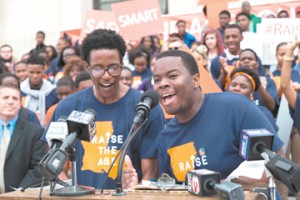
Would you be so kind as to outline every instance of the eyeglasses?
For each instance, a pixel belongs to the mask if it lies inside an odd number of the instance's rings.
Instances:
[[[112,64],[107,67],[109,68],[104,69],[102,66],[98,65],[91,67],[89,69],[92,75],[92,76],[96,77],[100,77],[104,75],[106,71],[107,71],[109,75],[114,77],[115,76],[121,75],[120,74],[122,70],[122,65],[116,64]]]

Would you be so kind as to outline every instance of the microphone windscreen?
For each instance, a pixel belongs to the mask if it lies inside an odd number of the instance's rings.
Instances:
[[[88,109],[84,112],[93,114],[96,119],[96,111],[92,109]]]
[[[67,117],[63,115],[62,117],[61,115],[57,121],[58,122],[66,122],[67,118]]]
[[[152,101],[151,108],[152,108],[156,107],[159,101],[159,97],[158,93],[152,90],[150,90],[145,92],[144,92],[142,96],[141,97],[141,102],[143,102],[145,98],[149,98],[153,100]]]

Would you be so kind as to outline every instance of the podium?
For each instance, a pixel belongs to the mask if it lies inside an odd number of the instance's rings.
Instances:
[[[59,200],[73,199],[84,200],[91,200],[95,199],[108,200],[118,200],[123,199],[121,200],[144,199],[153,199],[176,200],[193,200],[197,199],[206,200],[215,200],[220,199],[216,196],[208,197],[198,197],[191,194],[186,191],[169,191],[163,192],[159,190],[150,190],[130,191],[126,191],[127,195],[121,197],[109,195],[104,195],[96,194],[74,197],[49,196],[49,191],[43,189],[42,200],[53,200],[51,199]],[[24,191],[26,192],[17,191],[1,194],[0,195],[0,200],[35,200],[38,198],[39,190],[37,189],[29,189]],[[258,193],[245,192],[245,200],[254,200]],[[115,192],[113,190],[111,193]]]

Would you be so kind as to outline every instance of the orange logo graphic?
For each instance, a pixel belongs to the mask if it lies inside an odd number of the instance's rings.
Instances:
[[[171,148],[168,151],[171,161],[171,166],[173,170],[175,177],[180,181],[185,181],[185,177],[187,172],[190,170],[194,169],[194,162],[196,158],[196,155],[197,151],[196,151],[194,146],[194,142],[190,142],[183,145]]]
[[[91,142],[82,141],[83,149],[84,147],[83,164],[81,170],[90,170],[96,173],[107,173],[110,166],[118,153],[117,146],[119,144],[123,145],[123,139],[125,140],[122,135],[113,135],[114,130],[111,121],[104,121],[102,122],[96,122],[96,134]],[[109,175],[110,178],[115,179],[117,174],[117,166],[120,159],[117,159]],[[109,147],[108,144],[112,144]]]

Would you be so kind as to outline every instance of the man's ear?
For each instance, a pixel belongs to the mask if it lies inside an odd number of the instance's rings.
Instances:
[[[194,88],[196,88],[200,87],[200,74],[198,73],[193,75]]]
[[[84,63],[84,66],[87,72],[88,71],[89,73],[89,63],[88,65],[87,61],[82,62]]]

